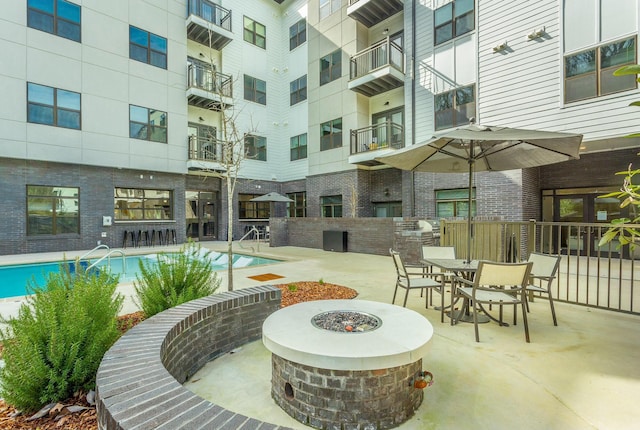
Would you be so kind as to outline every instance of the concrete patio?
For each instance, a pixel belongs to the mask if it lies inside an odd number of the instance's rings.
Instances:
[[[440,323],[438,311],[424,308],[424,300],[417,291],[412,291],[407,306],[427,317],[434,326],[434,335],[430,352],[423,358],[423,368],[433,373],[435,383],[425,390],[424,401],[413,417],[398,429],[457,429],[466,426],[482,429],[630,429],[640,422],[640,410],[636,406],[640,385],[640,317],[560,303],[556,306],[559,325],[554,328],[547,301],[539,299],[531,305],[530,322],[531,344],[525,343],[522,326],[499,327],[495,322],[480,326],[480,343],[474,342],[473,325],[462,323],[456,326]],[[235,289],[259,285],[320,280],[350,287],[360,292],[357,298],[390,303],[396,278],[391,257],[352,253],[334,253],[310,248],[284,247],[272,248],[260,243],[260,255],[285,261],[277,264],[234,269]],[[197,394],[227,409],[273,423],[300,429],[307,428],[291,418],[276,406],[270,396],[271,376],[270,354],[260,342],[254,342],[207,365],[184,386]],[[0,314],[6,317],[17,310],[18,300],[5,300],[0,303]],[[256,282],[247,276],[272,273],[283,277],[274,281]],[[208,242],[201,245],[217,251],[225,251],[226,243]],[[136,309],[134,303],[128,298],[122,312],[127,313]],[[119,287],[122,293],[129,297],[134,289],[127,285]],[[34,258],[31,256],[11,256],[13,263]],[[221,272],[222,286],[226,286],[226,273]],[[237,246],[235,252],[248,253]],[[6,255],[0,261],[8,263]]]

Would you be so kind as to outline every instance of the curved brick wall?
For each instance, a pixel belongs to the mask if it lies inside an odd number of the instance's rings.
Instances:
[[[280,307],[281,292],[273,286],[260,286],[211,296],[189,302],[156,315],[133,328],[120,338],[104,356],[97,373],[96,381],[98,428],[102,430],[187,429],[191,430],[204,429],[281,429],[283,428],[229,411],[197,396],[183,387],[183,383],[206,363],[244,344],[261,338],[262,324],[267,317]]]

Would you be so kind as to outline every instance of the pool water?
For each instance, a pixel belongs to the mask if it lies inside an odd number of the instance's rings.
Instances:
[[[0,266],[0,278],[2,282],[0,289],[0,299],[27,295],[26,290],[27,283],[31,282],[40,287],[44,287],[48,273],[59,273],[62,261],[53,262]],[[139,260],[157,261],[158,254],[127,256],[123,260],[122,256],[112,256],[109,263],[106,259],[95,266],[105,268],[110,265],[112,274],[120,276],[119,283],[129,283],[134,281],[139,273]],[[233,267],[237,268],[268,264],[278,262],[277,260],[239,254],[233,254]],[[228,268],[228,255],[212,252],[210,257],[214,271],[222,271]],[[98,259],[93,259],[88,264],[94,263]],[[83,266],[87,266],[83,260]],[[67,264],[72,263],[68,260]]]

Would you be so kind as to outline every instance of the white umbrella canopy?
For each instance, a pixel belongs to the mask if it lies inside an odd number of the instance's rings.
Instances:
[[[552,164],[579,158],[579,151],[582,140],[582,134],[554,132],[481,125],[472,123],[467,126],[437,134],[429,141],[404,148],[383,156],[378,157],[374,160],[402,170],[422,172],[451,173],[469,173],[467,221],[468,225],[467,260],[471,260],[471,242],[472,238],[471,221],[473,180],[472,175],[474,171],[498,171],[529,168]]]
[[[270,193],[250,199],[250,201],[263,202],[293,202],[293,200],[287,197],[275,192],[270,192]]]

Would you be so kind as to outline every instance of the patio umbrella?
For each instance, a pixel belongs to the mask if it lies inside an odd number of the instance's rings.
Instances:
[[[446,132],[436,134],[431,140],[395,151],[387,155],[376,157],[377,161],[402,170],[422,172],[469,173],[467,222],[468,228],[467,259],[471,261],[471,216],[473,180],[472,175],[474,171],[497,171],[528,168],[551,164],[579,158],[579,150],[582,139],[581,134],[553,132],[481,125],[472,123],[466,126]]]
[[[269,192],[267,194],[250,199],[250,201],[257,202],[270,202],[270,213],[275,215],[274,207],[274,203],[281,202],[293,202],[293,200],[287,197],[276,192]]]

